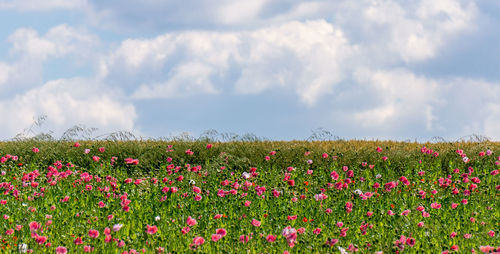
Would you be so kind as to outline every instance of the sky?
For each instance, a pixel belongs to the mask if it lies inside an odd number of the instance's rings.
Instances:
[[[344,139],[415,140],[424,142],[438,136],[451,141],[473,134],[482,135],[500,141],[500,1],[494,0],[358,0],[308,0],[183,0],[107,0],[0,0],[0,140],[7,140],[31,126],[38,117],[47,116],[38,132],[52,131],[56,137],[76,124],[96,128],[95,136],[120,131],[128,131],[145,138],[170,137],[186,132],[197,137],[207,130],[241,134],[249,133],[275,140],[307,139],[318,127]]]

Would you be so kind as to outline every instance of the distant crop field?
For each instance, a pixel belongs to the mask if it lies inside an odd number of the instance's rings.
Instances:
[[[309,142],[303,141],[278,142],[146,141],[112,142],[104,141],[28,141],[0,142],[0,184],[3,194],[0,198],[0,249],[4,252],[29,253],[183,253],[190,252],[213,253],[468,253],[472,251],[488,253],[500,252],[500,142],[411,143],[403,142],[354,141]]]

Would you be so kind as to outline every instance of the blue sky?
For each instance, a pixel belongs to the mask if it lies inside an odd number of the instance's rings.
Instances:
[[[439,0],[398,1],[388,0],[333,1],[321,0],[218,0],[159,1],[33,0],[0,0],[0,116],[0,139],[9,139],[30,125],[37,116],[47,115],[43,130],[52,130],[56,136],[76,124],[99,128],[96,135],[125,130],[144,137],[163,137],[186,132],[198,137],[204,130],[214,129],[220,132],[247,133],[278,140],[305,139],[319,127],[343,138],[413,140],[426,141],[437,135],[451,141],[470,134],[480,134],[500,141],[500,2],[492,0]]]

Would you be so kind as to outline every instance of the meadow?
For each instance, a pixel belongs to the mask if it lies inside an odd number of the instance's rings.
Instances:
[[[0,250],[4,252],[27,253],[184,253],[189,252],[212,253],[469,253],[492,253],[500,250],[500,142],[450,142],[428,143],[363,141],[215,142],[210,140],[188,141],[28,141],[0,142],[0,183],[3,193],[0,198]]]

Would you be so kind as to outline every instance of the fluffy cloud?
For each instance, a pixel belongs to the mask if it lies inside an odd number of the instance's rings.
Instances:
[[[60,25],[50,29],[45,35],[39,36],[37,31],[31,28],[18,28],[13,34],[9,36],[9,41],[12,45],[10,53],[18,57],[26,57],[35,60],[43,61],[50,57],[61,57],[69,54],[73,54],[81,59],[92,53],[94,48],[98,45],[99,41],[97,37],[83,30],[78,30],[67,25]]]
[[[29,11],[47,11],[65,9],[74,9],[82,7],[86,5],[87,0],[46,0],[42,1],[34,0],[8,0],[0,2],[0,10],[6,10]]]
[[[257,94],[276,87],[290,89],[296,93],[302,102],[308,105],[313,105],[319,96],[331,93],[335,85],[345,77],[345,69],[350,64],[345,62],[356,52],[356,47],[349,44],[342,31],[324,20],[303,22],[290,22],[282,25],[246,32],[190,32],[166,34],[152,39],[124,41],[119,48],[102,61],[100,70],[103,77],[112,79],[118,76],[126,76],[130,83],[143,82],[133,95],[138,98],[165,98],[193,93],[203,93],[212,94],[227,90],[242,94]],[[146,84],[144,76],[148,76],[150,80]],[[227,83],[234,83],[234,87],[228,87]],[[240,73],[234,77],[234,72]]]
[[[136,117],[135,107],[131,104],[121,102],[116,98],[117,92],[98,85],[96,81],[92,80],[76,78],[77,79],[64,79],[49,81],[40,87],[32,89],[23,94],[19,94],[12,99],[0,101],[0,113],[6,121],[0,126],[0,132],[2,137],[13,137],[16,133],[20,132],[22,127],[29,127],[32,123],[34,117],[45,115],[49,118],[44,126],[48,130],[54,131],[56,135],[59,135],[65,130],[76,124],[84,124],[88,126],[99,128],[99,132],[107,132],[121,130],[133,130]]]
[[[419,77],[408,71],[403,69],[388,71],[361,71],[356,74],[357,81],[362,84],[361,89],[366,90],[366,95],[376,99],[372,105],[365,109],[353,114],[353,118],[360,124],[367,128],[378,128],[383,129],[389,126],[396,126],[401,123],[408,124],[416,124],[425,123],[424,127],[429,131],[433,128],[435,117],[433,113],[433,106],[438,105],[440,101],[439,83],[424,77]]]
[[[465,2],[453,0],[445,0],[437,2],[429,0],[424,0],[414,5],[410,4],[405,6],[392,1],[371,1],[362,11],[362,18],[367,29],[374,30],[378,35],[387,44],[388,49],[398,54],[403,60],[407,62],[423,60],[435,56],[437,50],[445,44],[448,37],[455,35],[465,30],[470,27],[473,19],[476,15],[476,5],[472,2]]]
[[[101,75],[109,81],[127,85],[135,98],[166,98],[175,96],[205,93],[216,94],[222,91],[231,91],[241,94],[257,94],[273,88],[288,89],[296,93],[301,102],[310,106],[315,105],[319,99],[334,92],[335,88],[340,82],[350,79],[359,69],[375,68],[382,69],[403,63],[419,62],[432,58],[449,39],[469,29],[476,14],[476,8],[473,3],[454,0],[447,0],[434,5],[425,0],[403,6],[398,1],[365,1],[361,4],[343,1],[335,3],[320,1],[293,4],[286,2],[287,8],[281,12],[274,10],[269,2],[259,1],[252,4],[252,17],[275,24],[242,31],[192,31],[167,33],[151,39],[131,39],[123,41],[119,48],[103,59],[100,65]],[[341,18],[332,22],[321,19],[306,21],[287,21],[293,19],[323,16],[326,9],[338,14]],[[222,3],[218,10],[244,7],[245,2],[232,5]],[[255,13],[266,13],[266,8],[271,10],[269,16],[263,17]],[[227,22],[238,27],[238,21]],[[352,37],[352,30],[359,33]],[[388,108],[380,112],[390,113]],[[223,12],[216,17],[224,17]],[[243,22],[249,19],[242,17]],[[234,84],[233,88],[226,84]]]
[[[8,64],[0,62],[0,87],[3,84],[8,80],[9,74],[11,68]]]
[[[44,34],[40,35],[39,32],[31,28],[18,28],[8,38],[8,42],[12,45],[8,52],[12,61],[4,63],[0,63],[0,84],[10,84],[4,88],[0,98],[5,96],[10,97],[14,94],[24,92],[28,89],[41,85],[44,81],[44,69],[50,68],[48,63],[53,60],[64,59],[72,61],[68,65],[90,66],[94,66],[98,58],[100,41],[99,38],[83,29],[76,29],[70,26],[64,24],[53,27]]]
[[[361,86],[354,88],[359,91],[356,96],[365,100],[361,107],[353,111],[343,108],[339,110],[348,110],[351,114],[342,115],[349,122],[353,122],[358,130],[364,130],[374,135],[379,135],[385,138],[408,135],[408,130],[413,130],[413,135],[428,136],[440,136],[451,139],[472,134],[483,134],[497,140],[500,139],[500,132],[498,127],[500,115],[500,101],[500,84],[471,79],[457,78],[450,78],[432,79],[421,75],[417,75],[406,69],[397,69],[388,71],[374,71],[364,70],[356,73],[356,80]],[[352,95],[349,99],[356,100]]]
[[[0,62],[0,85],[4,92],[0,97],[1,113],[10,114],[25,125],[30,123],[33,115],[46,113],[54,126],[74,122],[119,129],[133,128],[135,124],[135,107],[148,99],[174,98],[180,101],[214,95],[232,96],[272,94],[296,95],[298,102],[296,106],[305,110],[330,112],[331,121],[323,120],[333,126],[341,122],[345,125],[345,132],[360,135],[392,137],[407,137],[409,129],[421,136],[436,136],[455,137],[477,132],[498,138],[500,106],[496,99],[500,97],[498,82],[476,80],[455,74],[437,77],[416,68],[440,57],[444,49],[477,28],[479,11],[475,1],[455,0],[402,2],[393,0],[329,1],[324,0],[302,1],[277,0],[239,1],[221,1],[216,5],[207,0],[178,2],[174,1],[71,1],[66,5],[56,0],[48,1],[36,7],[33,1],[23,0],[40,10],[71,9],[86,12],[90,29],[96,29],[102,32],[110,29],[129,38],[115,44],[103,44],[100,39],[85,30],[63,25],[55,27],[45,33],[29,28],[20,28],[9,37],[11,62]],[[65,79],[44,83],[44,69],[54,59],[85,62],[87,66],[94,66],[97,71],[86,78]],[[53,102],[43,102],[38,99],[51,93],[62,97],[69,106],[73,100],[78,106],[71,107],[78,113],[73,115]],[[99,110],[77,111],[83,105],[99,105],[99,101],[112,112],[102,114],[102,118],[95,114]],[[14,6],[14,2],[0,3],[0,9],[31,10]],[[12,113],[16,108],[28,117],[23,118]],[[109,94],[118,91],[124,97],[115,98]],[[16,96],[16,100],[8,99],[5,90]],[[126,118],[126,112],[133,112],[130,118]],[[149,38],[143,38],[144,34],[154,34]],[[125,98],[133,100],[125,104]],[[87,82],[98,84],[88,86]],[[64,119],[61,123],[54,119]]]

